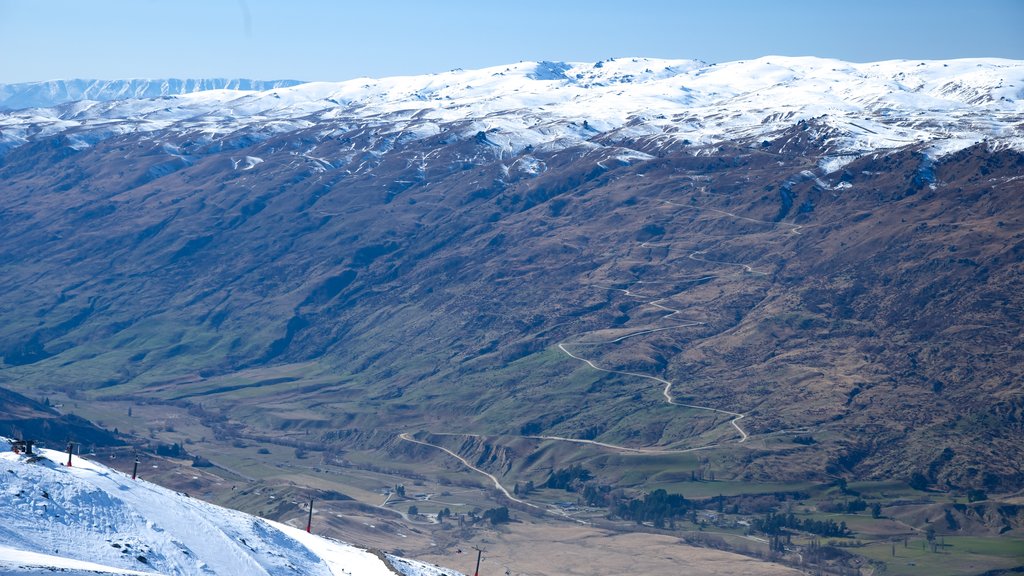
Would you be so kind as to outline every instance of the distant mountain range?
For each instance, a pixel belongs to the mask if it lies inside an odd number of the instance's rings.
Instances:
[[[102,102],[116,100],[157,98],[211,90],[261,91],[298,85],[302,82],[293,80],[264,81],[245,79],[220,79],[140,79],[107,81],[82,79],[6,84],[0,84],[0,110],[13,110],[29,108],[43,108],[80,100],[86,100]]]
[[[258,91],[219,89],[150,98],[87,99],[0,115],[0,384],[37,398],[47,393],[194,405],[228,419],[252,438],[302,434],[326,447],[356,445],[395,457],[399,432],[461,434],[488,448],[516,440],[667,449],[714,448],[720,479],[920,478],[929,488],[1005,491],[1024,489],[1024,178],[1024,62],[993,59],[853,63],[817,58],[767,57],[723,64],[635,58],[588,63],[533,62],[412,77],[307,83]],[[542,475],[547,461],[510,449],[500,472]]]
[[[594,63],[528,62],[471,71],[458,70],[435,75],[355,80],[337,83],[280,81],[265,83],[241,80],[77,81],[0,86],[0,100],[8,107],[76,102],[47,111],[11,112],[0,118],[0,146],[12,147],[30,135],[63,133],[74,142],[87,143],[126,131],[178,130],[247,131],[250,138],[320,127],[319,138],[354,124],[364,124],[408,140],[435,136],[441,128],[486,133],[489,143],[513,154],[528,146],[556,149],[583,143],[608,144],[646,139],[704,144],[725,140],[767,138],[799,122],[817,119],[829,129],[829,152],[842,157],[926,142],[940,154],[987,139],[1021,145],[1019,124],[1024,90],[1024,67],[1020,62],[994,59],[943,61],[896,61],[862,64],[815,58],[767,57],[750,61],[713,64],[685,60],[621,59]]]

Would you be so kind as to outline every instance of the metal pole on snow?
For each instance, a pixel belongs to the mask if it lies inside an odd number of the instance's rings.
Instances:
[[[311,533],[311,525],[313,510],[313,502],[315,501],[311,497],[309,508],[309,512],[307,524],[306,529],[307,533]]]

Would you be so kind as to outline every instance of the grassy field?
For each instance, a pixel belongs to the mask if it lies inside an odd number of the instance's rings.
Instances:
[[[910,539],[906,547],[900,542],[878,542],[851,551],[871,559],[885,563],[885,574],[915,576],[979,574],[994,570],[1015,568],[1024,565],[1024,539],[1011,538],[958,536],[942,537],[945,545],[937,552],[931,552],[924,538]]]

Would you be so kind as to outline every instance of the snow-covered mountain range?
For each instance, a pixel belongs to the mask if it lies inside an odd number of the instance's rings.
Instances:
[[[49,108],[12,111],[0,114],[0,151],[49,135],[65,134],[73,147],[83,147],[120,134],[170,129],[197,145],[244,133],[246,142],[284,132],[301,132],[304,138],[324,139],[361,127],[374,132],[377,152],[387,151],[399,139],[406,141],[450,133],[452,137],[483,133],[492,145],[516,154],[527,146],[558,149],[583,143],[595,146],[624,143],[634,149],[677,143],[711,144],[725,140],[748,139],[753,146],[802,120],[818,122],[836,158],[926,142],[937,155],[985,140],[1024,148],[1024,62],[998,59],[969,59],[942,61],[891,61],[861,64],[810,57],[765,57],[754,60],[711,65],[696,61],[629,58],[590,63],[528,62],[469,71],[457,70],[432,75],[308,83],[259,91],[182,86],[161,93],[180,94],[153,99],[140,86],[114,84],[110,91],[141,96],[109,101],[93,96],[105,91],[80,90],[81,100]]]
[[[265,575],[280,574],[368,576],[438,576],[455,572],[325,539],[290,526],[215,506],[141,480],[134,480],[120,472],[76,456],[71,467],[64,467],[65,454],[44,449],[38,462],[10,451],[0,454],[0,568],[0,574],[13,575],[59,572],[67,574],[175,574]]]
[[[0,84],[0,110],[48,107],[79,100],[103,101],[144,98],[156,98],[202,91],[224,89],[240,91],[260,91],[297,85],[301,81],[287,80],[261,81],[257,80],[216,78],[218,79],[138,79],[109,81],[89,79],[57,80],[12,84]]]

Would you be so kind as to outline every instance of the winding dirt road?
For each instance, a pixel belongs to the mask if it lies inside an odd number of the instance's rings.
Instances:
[[[562,352],[571,357],[587,364],[593,369],[604,372],[629,376],[651,380],[664,385],[662,393],[667,403],[674,405],[701,410],[705,410],[732,416],[730,422],[740,435],[740,443],[746,441],[749,436],[737,422],[746,416],[741,413],[710,407],[676,402],[671,393],[672,382],[656,376],[626,371],[608,369],[598,366],[592,361],[574,354],[565,348],[565,343],[558,343],[558,347]],[[709,448],[716,445],[703,446],[701,449]],[[627,336],[634,336],[639,334],[632,334]],[[623,449],[625,447],[616,447]],[[684,451],[692,451],[692,449]]]
[[[557,345],[560,350],[571,358],[585,363],[593,369],[604,372],[651,380],[663,385],[662,393],[667,403],[693,409],[710,411],[731,416],[730,423],[739,434],[738,443],[746,442],[750,435],[740,426],[739,421],[746,417],[743,413],[711,407],[677,402],[672,395],[673,382],[653,375],[600,367],[591,360],[575,354],[566,348],[567,342],[562,342]],[[731,212],[705,206],[695,206],[664,200],[660,202],[675,207],[708,212],[727,217],[775,227],[781,225],[789,227],[788,233],[799,235],[804,225],[798,225],[785,222],[772,222],[738,215]],[[661,331],[695,326],[705,324],[702,322],[692,321],[671,326],[641,330],[605,342],[576,342],[569,345],[578,346],[612,344],[620,342],[628,338]],[[702,447],[675,451],[652,449],[641,449],[629,448],[591,441],[584,441],[555,437],[542,437],[546,439],[581,442],[631,452],[663,453],[668,452],[686,452],[711,448],[722,444],[714,444]],[[755,270],[750,264],[712,260],[700,257],[707,253],[707,249],[693,251],[688,255],[689,259],[705,263],[741,267],[750,274],[766,276],[767,272]],[[683,312],[661,304],[666,298],[647,301],[646,304],[668,312],[661,320],[668,319]],[[628,297],[644,298],[627,288],[604,287],[608,289],[621,291]],[[671,246],[671,243],[657,244],[642,241],[641,247]],[[701,280],[717,277],[712,275],[697,279]],[[705,192],[703,186],[700,191]]]
[[[668,326],[638,330],[607,341],[560,342],[556,345],[564,354],[598,371],[654,381],[662,385],[662,394],[667,404],[722,414],[730,417],[729,422],[739,436],[737,443],[744,443],[750,436],[739,423],[746,415],[744,413],[706,406],[677,402],[672,393],[674,384],[669,380],[653,375],[601,367],[592,360],[571,352],[566,346],[593,346],[615,344],[627,339],[658,332],[704,325],[701,321],[684,321]],[[644,454],[675,454],[705,450],[721,446],[722,442],[686,449],[640,448],[626,447],[598,441],[546,435],[528,435],[524,438],[584,444],[625,453]],[[504,488],[495,476],[473,465],[465,458],[445,447],[416,439],[406,432],[399,435],[402,440],[438,449],[458,460],[469,469],[488,478],[497,490],[510,500],[539,511],[564,517],[583,523],[559,510],[548,510],[515,497]],[[797,235],[804,226],[783,222],[773,222],[742,216],[726,211],[705,206],[691,206],[662,199],[662,203],[675,207],[709,212],[722,216],[775,227],[780,225],[788,227],[787,233]],[[740,267],[749,274],[767,276],[768,272],[756,270],[749,264],[702,259],[709,249],[694,250],[688,255],[689,259],[710,264]],[[668,298],[657,298],[644,303],[668,313],[660,319],[665,321],[683,312],[662,304]],[[600,288],[619,291],[628,297],[645,299],[646,297],[627,288],[596,286]],[[642,241],[641,247],[670,247],[672,243],[656,244]],[[440,433],[444,435],[472,437],[482,437],[476,434],[458,433]],[[690,281],[695,282],[720,277],[717,275],[705,275]],[[637,284],[652,284],[640,280]]]
[[[442,446],[415,439],[408,432],[399,434],[399,438],[405,441],[430,447],[440,450],[450,455],[460,461],[463,465],[472,470],[489,478],[492,482],[495,488],[501,492],[504,496],[510,500],[537,509],[541,508],[533,504],[522,500],[515,497],[504,488],[495,476],[471,464],[468,460],[456,453]],[[465,436],[477,436],[475,435],[462,435]]]

